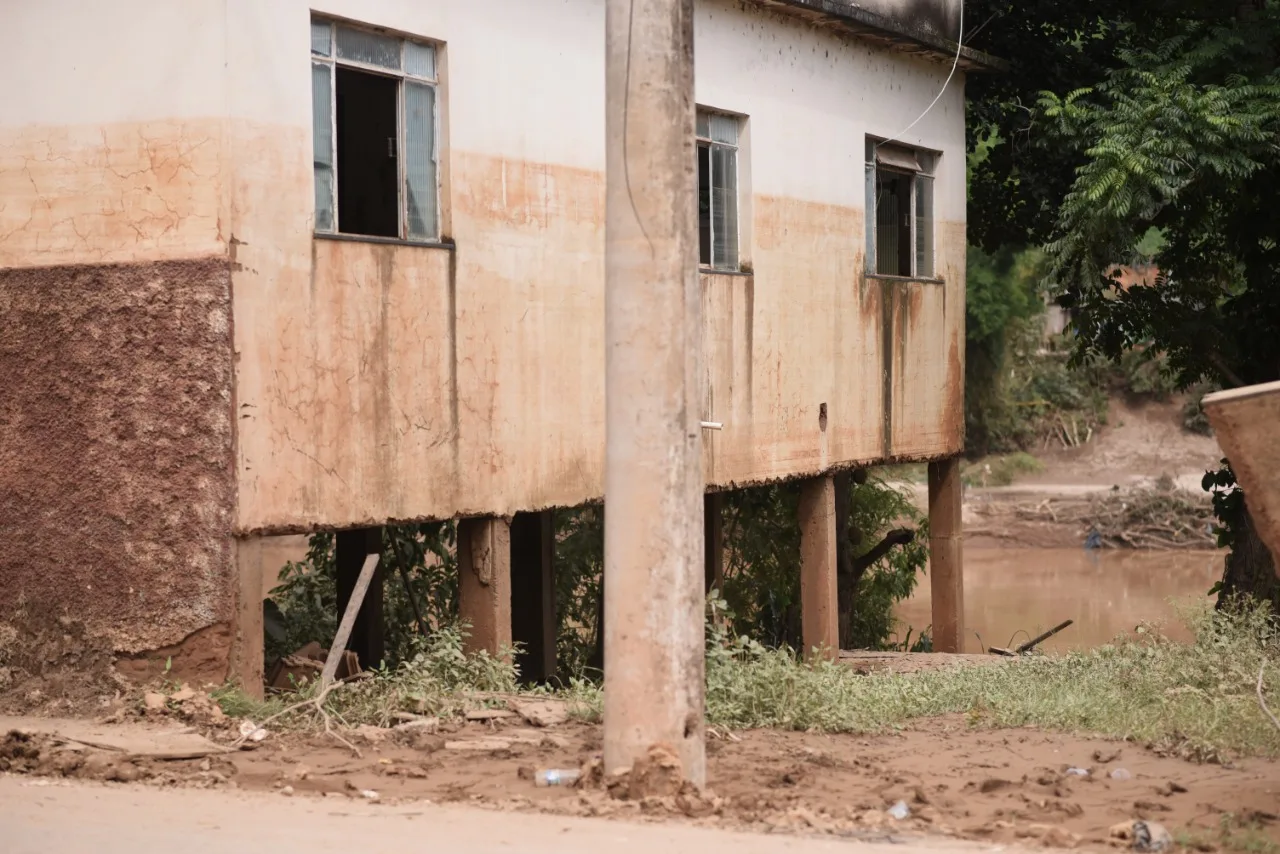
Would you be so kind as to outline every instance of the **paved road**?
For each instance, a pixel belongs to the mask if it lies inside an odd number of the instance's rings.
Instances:
[[[636,824],[433,805],[385,806],[330,799],[292,798],[272,794],[158,789],[140,786],[107,786],[0,776],[0,849],[7,854],[257,854],[403,854],[461,852],[468,854],[673,854],[918,854],[971,854],[987,850],[958,843],[872,844],[835,840],[733,833],[676,824]]]

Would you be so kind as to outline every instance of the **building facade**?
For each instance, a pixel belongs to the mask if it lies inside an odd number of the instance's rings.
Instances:
[[[0,66],[16,84],[0,105],[0,467],[0,586],[7,598],[79,620],[123,656],[165,655],[199,646],[214,677],[237,643],[256,644],[245,556],[263,536],[457,517],[501,517],[597,499],[603,494],[605,101],[603,0],[323,0],[199,0],[89,4],[55,0],[9,9]],[[724,424],[706,436],[704,462],[709,489],[808,476],[878,461],[941,458],[962,449],[965,264],[964,78],[983,58],[956,48],[959,0],[849,4],[833,0],[698,0],[696,28],[700,224],[706,380],[704,419]]]

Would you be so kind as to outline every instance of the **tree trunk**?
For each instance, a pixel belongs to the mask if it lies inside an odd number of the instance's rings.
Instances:
[[[1258,536],[1250,513],[1245,509],[1240,515],[1240,523],[1235,529],[1235,541],[1227,557],[1217,607],[1222,607],[1238,596],[1247,595],[1261,602],[1269,603],[1273,610],[1280,614],[1280,583],[1270,551]]]

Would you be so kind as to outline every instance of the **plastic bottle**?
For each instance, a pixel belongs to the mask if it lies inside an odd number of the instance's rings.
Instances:
[[[580,771],[576,769],[568,770],[549,769],[537,771],[534,780],[536,787],[543,787],[572,785],[579,779]]]

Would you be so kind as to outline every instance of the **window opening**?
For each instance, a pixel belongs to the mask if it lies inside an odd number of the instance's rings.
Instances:
[[[697,114],[699,264],[717,269],[737,271],[739,267],[738,184],[738,165],[740,117],[700,110]]]
[[[311,34],[316,231],[431,241],[438,238],[438,176],[436,130],[436,46],[323,20],[312,20]]]
[[[933,279],[935,275],[934,243],[933,186],[936,158],[933,154],[894,145],[880,145],[868,139],[867,146],[867,270],[873,274]]]

